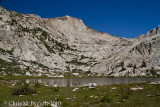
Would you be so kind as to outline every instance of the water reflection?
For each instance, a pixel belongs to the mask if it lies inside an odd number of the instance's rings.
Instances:
[[[135,83],[144,83],[149,81],[152,82],[160,82],[160,78],[89,78],[81,79],[83,78],[79,78],[77,79],[26,79],[25,82],[33,84],[37,82],[41,83],[48,86],[54,86],[56,83],[58,86],[59,87],[79,87],[84,86],[89,83],[96,83],[98,85],[104,85],[119,84]],[[18,82],[23,80],[16,80],[13,82]]]

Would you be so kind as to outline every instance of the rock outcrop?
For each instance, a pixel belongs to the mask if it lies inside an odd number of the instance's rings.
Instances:
[[[41,75],[41,73],[48,75],[62,74],[66,72],[72,73],[73,72],[78,72],[91,75],[93,74],[97,75],[112,76],[118,77],[123,76],[153,76],[160,67],[160,25],[145,34],[138,37],[134,39],[122,38],[118,37],[105,33],[96,31],[88,27],[84,24],[82,20],[68,16],[53,18],[42,18],[39,16],[31,14],[22,14],[4,9],[5,8],[0,7],[0,73],[4,75],[10,74],[17,75],[23,75],[29,71],[33,75]]]

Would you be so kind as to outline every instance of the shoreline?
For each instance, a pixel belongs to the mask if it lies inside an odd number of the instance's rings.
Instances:
[[[26,79],[81,79],[94,78],[160,78],[159,76],[157,77],[140,77],[142,76],[134,77],[110,77],[104,76],[96,77],[98,76],[90,77],[75,77],[77,76],[69,77],[47,77],[43,76],[39,77],[27,76],[6,76],[2,77],[1,75],[0,80],[13,80],[17,79],[15,80],[23,79],[21,80]]]

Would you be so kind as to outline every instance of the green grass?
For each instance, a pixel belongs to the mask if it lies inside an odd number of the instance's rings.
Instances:
[[[97,89],[90,89],[82,87],[78,90],[75,92],[71,91],[75,88],[69,87],[60,87],[56,88],[50,87],[41,86],[39,87],[31,86],[31,88],[36,88],[37,92],[38,95],[32,96],[34,95],[28,94],[30,95],[21,96],[13,95],[12,92],[13,88],[9,87],[12,85],[6,84],[0,85],[0,104],[1,104],[5,101],[54,101],[61,101],[64,107],[69,106],[80,106],[84,107],[88,106],[103,107],[149,107],[158,107],[160,104],[160,85],[156,85],[144,83],[140,83],[142,84],[125,84],[113,85],[99,86],[95,88]],[[144,88],[143,90],[139,90],[135,91],[130,90],[131,87],[136,87],[134,86],[139,86]],[[116,87],[116,89],[111,89],[112,87]]]

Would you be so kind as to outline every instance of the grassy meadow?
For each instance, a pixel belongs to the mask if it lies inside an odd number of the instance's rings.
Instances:
[[[6,101],[35,101],[39,102],[48,101],[59,101],[62,103],[61,107],[114,107],[159,107],[160,103],[160,84],[141,83],[129,84],[120,84],[112,85],[98,86],[94,88],[80,87],[75,91],[73,91],[74,87],[55,87],[43,86],[42,84],[36,83],[35,84],[31,86],[30,84],[22,83],[13,84],[8,81],[4,80],[0,80],[0,103],[1,107],[6,107],[8,106],[3,103]],[[133,90],[131,89],[135,87],[141,87],[142,89]],[[48,105],[43,107],[52,107]]]

